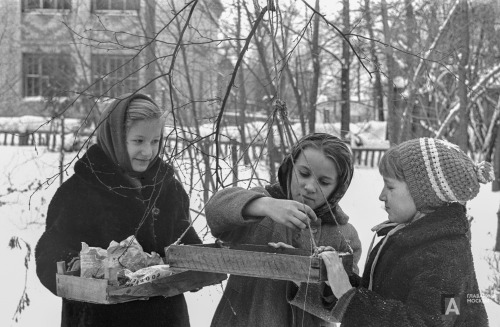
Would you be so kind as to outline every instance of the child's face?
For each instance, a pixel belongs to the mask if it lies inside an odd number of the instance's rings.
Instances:
[[[130,126],[128,130],[126,139],[127,149],[132,168],[136,172],[144,172],[158,153],[159,149],[159,145],[163,123],[160,119],[150,119],[148,120],[142,120],[134,121]]]
[[[406,223],[412,220],[417,211],[414,201],[410,193],[406,182],[395,179],[394,178],[384,177],[384,186],[379,198],[380,201],[384,201],[386,210],[388,214],[388,218],[391,222],[402,223]]]
[[[337,185],[338,173],[335,165],[333,161],[324,155],[322,151],[312,148],[307,148],[301,152],[296,161],[292,173],[290,189],[293,200],[304,203],[313,209],[320,207],[335,189]]]

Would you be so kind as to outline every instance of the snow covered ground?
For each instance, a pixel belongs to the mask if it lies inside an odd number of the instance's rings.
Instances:
[[[26,248],[21,242],[23,248],[11,250],[8,246],[9,239],[13,236],[18,236],[30,244],[33,249],[44,228],[45,215],[47,206],[58,185],[57,178],[51,186],[43,185],[38,192],[33,193],[39,182],[43,182],[57,173],[58,154],[45,152],[41,147],[36,153],[34,147],[0,147],[0,257],[3,263],[0,272],[0,280],[2,284],[2,295],[0,301],[0,326],[58,326],[60,322],[60,310],[61,300],[45,289],[38,280],[35,273],[34,257],[31,256],[27,278],[27,292],[31,302],[21,314],[17,323],[13,319],[25,282],[24,259]],[[362,242],[364,251],[360,263],[362,269],[366,255],[366,251],[372,238],[371,227],[385,219],[386,215],[378,198],[382,185],[382,181],[376,169],[357,167],[351,186],[341,203],[342,208],[351,216],[351,222],[357,229]],[[480,289],[483,290],[491,284],[490,278],[492,273],[488,267],[485,258],[491,254],[496,230],[496,212],[500,203],[499,194],[491,192],[491,185],[482,188],[478,197],[469,203],[470,213],[475,217],[472,227],[472,244],[475,263]],[[214,310],[222,295],[222,286],[212,286],[195,293],[187,293],[186,296],[191,313],[191,322],[193,327],[209,326]],[[500,306],[483,297],[492,327],[500,327]],[[199,203],[198,197],[192,197],[192,207],[198,207]],[[195,226],[199,231],[204,225],[200,219]],[[18,190],[7,196],[9,186]],[[67,159],[71,159],[72,154],[67,154]]]

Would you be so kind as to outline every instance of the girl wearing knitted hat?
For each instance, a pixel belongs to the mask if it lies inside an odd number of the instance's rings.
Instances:
[[[467,299],[480,297],[468,235],[469,227],[465,204],[479,193],[479,183],[487,183],[493,179],[492,167],[488,163],[474,164],[472,160],[454,144],[431,138],[421,138],[405,142],[388,150],[380,161],[379,170],[384,180],[384,186],[379,198],[385,205],[389,220],[373,228],[382,239],[369,253],[362,278],[349,280],[336,253],[321,253],[327,268],[329,284],[332,292],[330,300],[312,307],[324,318],[342,322],[342,327],[359,326],[489,326],[484,304]]]
[[[35,255],[38,276],[43,285],[56,295],[56,262],[61,261],[69,262],[80,254],[81,242],[106,249],[113,240],[119,242],[134,234],[145,252],[163,253],[165,247],[175,242],[189,226],[189,199],[180,182],[174,178],[174,168],[161,159],[164,120],[162,110],[146,95],[137,93],[122,95],[112,102],[102,114],[97,130],[97,144],[91,146],[75,164],[75,173],[59,187],[48,208],[46,228],[37,245]],[[172,297],[153,297],[146,301],[135,301],[110,305],[95,304],[62,299],[62,326],[190,326],[187,307],[183,294]],[[191,227],[182,239],[182,243],[201,243],[195,231]]]
[[[274,245],[285,244],[311,251],[314,243],[320,246],[332,246],[338,250],[353,253],[355,270],[361,253],[361,245],[356,230],[348,221],[349,217],[338,207],[338,202],[343,196],[350,184],[353,172],[353,160],[348,146],[337,137],[323,133],[314,133],[304,137],[295,144],[280,166],[278,174],[278,183],[249,190],[237,187],[223,189],[215,194],[206,205],[206,213],[207,221],[213,235],[227,242],[246,244]],[[304,303],[321,296],[321,290],[317,284],[302,283],[299,289],[295,284],[286,281],[231,275],[212,321],[212,326],[216,327],[229,326],[324,326],[323,320],[302,310]]]

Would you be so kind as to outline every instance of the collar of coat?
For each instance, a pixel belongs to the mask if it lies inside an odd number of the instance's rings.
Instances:
[[[466,235],[469,225],[467,220],[465,207],[457,203],[451,203],[438,208],[434,211],[418,218],[410,223],[402,224],[394,223],[387,221],[372,228],[379,236],[386,236],[380,242],[378,247],[375,248],[376,252],[373,257],[372,251],[375,235],[370,246],[369,253],[366,264],[368,266],[369,259],[374,257],[370,269],[370,276],[368,289],[372,291],[373,283],[373,277],[378,260],[383,250],[390,243],[397,243],[397,248],[409,248],[429,243],[436,240],[451,236]]]
[[[469,224],[467,220],[466,211],[465,207],[458,203],[451,203],[438,208],[434,211],[413,222],[408,224],[392,236],[393,240],[398,242],[399,245],[409,247],[439,239],[445,237],[457,235],[466,235],[469,229]],[[372,230],[376,231],[378,236],[385,236],[399,224],[386,223],[381,224],[376,226]]]
[[[161,160],[155,161],[157,162],[137,178],[141,181],[142,187],[139,188],[133,185],[128,176],[107,157],[103,150],[97,145],[92,145],[83,156],[75,164],[75,173],[86,181],[89,182],[99,188],[104,189],[125,197],[132,196],[136,196],[138,191],[150,188],[159,189],[162,183],[169,182],[174,178],[174,168]]]

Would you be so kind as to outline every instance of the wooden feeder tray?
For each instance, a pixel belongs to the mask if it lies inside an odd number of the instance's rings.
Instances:
[[[57,295],[66,299],[101,304],[113,304],[146,299],[150,297],[158,296],[171,297],[189,291],[197,290],[203,287],[220,283],[227,278],[227,275],[216,273],[206,273],[184,269],[169,267],[173,274],[150,282],[133,286],[118,286],[116,275],[117,269],[109,269],[106,273],[104,279],[86,278],[75,275],[77,272],[66,272],[65,267],[65,262],[58,262],[57,265],[58,270],[56,275]]]
[[[204,244],[200,245],[171,245],[165,248],[166,262],[172,267],[197,271],[230,274],[271,279],[318,283],[327,280],[326,268],[321,257],[311,256],[308,251],[301,249],[276,248],[260,245],[244,245],[222,246],[218,244]],[[351,253],[339,253],[348,276],[352,274],[353,259]]]

